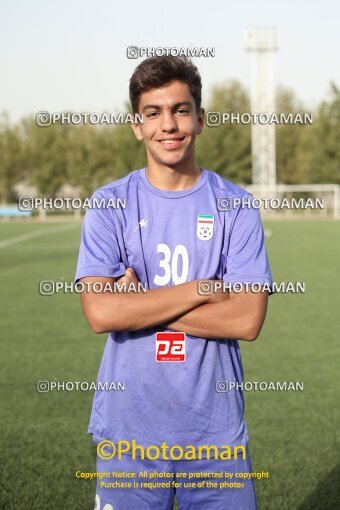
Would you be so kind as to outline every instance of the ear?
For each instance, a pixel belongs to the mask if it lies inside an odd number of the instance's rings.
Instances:
[[[139,139],[139,141],[143,140],[143,136],[141,126],[141,124],[137,123],[131,123],[131,127],[138,141]]]
[[[198,114],[198,123],[197,134],[199,135],[202,131],[205,123],[204,118],[205,120],[205,112],[204,108],[200,108]]]

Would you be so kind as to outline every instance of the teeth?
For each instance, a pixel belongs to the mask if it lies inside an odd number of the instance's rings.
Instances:
[[[163,140],[162,142],[166,144],[171,144],[177,141],[178,140]]]

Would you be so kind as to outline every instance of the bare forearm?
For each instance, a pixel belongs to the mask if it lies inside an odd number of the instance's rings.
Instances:
[[[98,333],[110,331],[137,330],[155,326],[172,320],[207,302],[207,297],[200,295],[197,291],[197,282],[190,282],[185,284],[159,289],[155,289],[142,293],[126,292],[128,293],[103,293],[90,296],[86,296],[86,310],[83,302],[85,314],[92,328]]]
[[[173,321],[168,322],[165,327],[174,331],[182,331],[192,336],[203,338],[224,338],[244,340],[253,340],[258,336],[266,314],[267,300],[262,303],[254,303],[247,299],[248,303],[237,299],[229,299],[223,302],[214,304],[204,304],[190,311]]]

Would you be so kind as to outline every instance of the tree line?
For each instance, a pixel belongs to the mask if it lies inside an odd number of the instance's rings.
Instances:
[[[16,201],[15,185],[21,182],[36,186],[39,194],[54,198],[64,183],[77,187],[83,197],[91,195],[96,188],[122,177],[133,170],[145,166],[146,158],[144,143],[136,140],[129,125],[101,126],[88,124],[76,125],[54,124],[48,127],[39,127],[33,117],[27,117],[15,124],[10,123],[7,116],[3,114],[0,119],[0,203]],[[276,148],[277,182],[289,184],[328,183],[340,184],[340,89],[331,82],[327,97],[318,105],[313,113],[314,122],[310,124],[281,124],[276,126]],[[251,124],[224,123],[217,127],[206,127],[197,139],[197,163],[218,173],[223,177],[242,185],[251,184]],[[224,85],[214,86],[205,111],[243,113],[250,112],[250,98],[244,87],[238,81],[232,81]],[[278,88],[276,96],[276,112],[281,113],[309,113],[291,90]]]

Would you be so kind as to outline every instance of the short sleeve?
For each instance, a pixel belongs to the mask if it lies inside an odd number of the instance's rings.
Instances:
[[[259,210],[254,208],[250,208],[240,207],[236,214],[230,234],[228,246],[224,255],[225,265],[224,269],[223,280],[228,283],[252,283],[267,284],[271,289],[272,283],[272,277],[265,245],[264,233]]]
[[[81,277],[92,276],[118,277],[125,274],[125,267],[122,262],[120,252],[112,209],[103,207],[104,208],[88,208],[83,221],[78,261],[75,278],[76,283]],[[95,192],[91,198],[101,198],[99,193]]]

